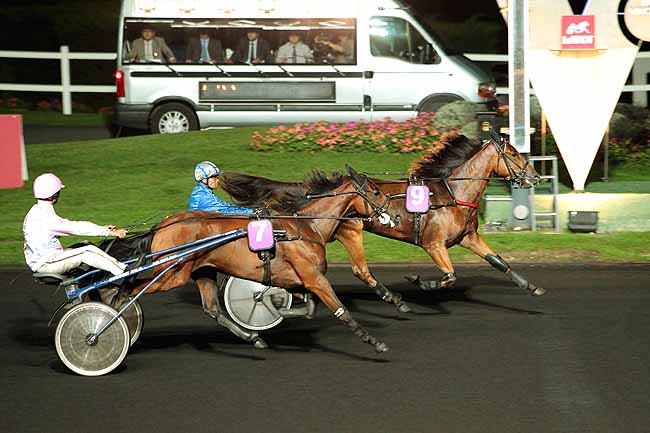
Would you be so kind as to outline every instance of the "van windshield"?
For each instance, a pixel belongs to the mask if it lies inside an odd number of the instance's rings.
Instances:
[[[356,64],[356,19],[302,19],[170,19],[148,20],[127,17],[124,23],[124,39],[121,55],[123,63],[161,63],[218,64]]]

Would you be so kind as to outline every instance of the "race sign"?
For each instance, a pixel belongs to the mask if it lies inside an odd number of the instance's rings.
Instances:
[[[561,49],[591,49],[595,48],[595,15],[571,15],[561,17]]]
[[[429,208],[429,189],[427,186],[419,185],[412,185],[407,188],[406,197],[406,208],[408,212],[415,213],[424,213],[428,212]]]
[[[260,251],[272,249],[274,245],[273,227],[270,220],[253,220],[248,225],[248,240],[249,248],[253,251]]]

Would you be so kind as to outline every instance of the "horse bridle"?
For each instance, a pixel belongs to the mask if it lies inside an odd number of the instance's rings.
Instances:
[[[306,194],[306,199],[314,199],[344,195],[349,194],[357,194],[363,199],[368,221],[376,216],[381,224],[393,224],[392,219],[386,210],[390,203],[390,198],[386,196],[386,200],[380,205],[376,204],[368,195],[368,189],[370,182],[379,191],[380,191],[379,187],[366,176],[355,172],[350,172],[350,182],[354,189],[354,191],[346,192],[334,192],[322,194]],[[372,208],[372,213],[369,212],[369,208]]]
[[[517,187],[527,186],[531,186],[535,184],[535,177],[528,174],[527,169],[530,164],[528,160],[526,162],[522,167],[519,163],[509,156],[506,151],[506,141],[500,138],[496,139],[493,137],[492,139],[484,141],[485,145],[492,143],[495,147],[499,156],[496,169],[498,172],[499,163],[503,162],[509,174],[504,179],[510,182]]]

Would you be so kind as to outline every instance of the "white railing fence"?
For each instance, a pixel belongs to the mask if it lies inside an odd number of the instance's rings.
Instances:
[[[69,47],[64,45],[60,47],[60,52],[15,51],[0,51],[0,58],[43,59],[57,59],[60,61],[61,79],[61,83],[57,85],[53,85],[0,83],[0,90],[9,91],[46,92],[61,92],[62,96],[62,108],[63,114],[68,115],[72,113],[71,95],[73,92],[94,93],[116,93],[115,85],[72,85],[70,75],[70,60],[110,60],[115,61],[117,57],[117,53],[94,53],[70,52]]]
[[[68,115],[72,113],[71,102],[71,94],[76,92],[91,93],[114,93],[116,90],[114,85],[72,85],[70,75],[70,60],[107,60],[116,61],[117,53],[103,53],[69,52],[69,46],[60,46],[60,52],[14,51],[0,51],[0,58],[43,59],[55,59],[60,61],[61,75],[61,83],[44,85],[38,84],[26,84],[0,83],[0,91],[54,92],[62,92],[62,108],[63,114]],[[634,92],[633,101],[635,105],[647,106],[648,101],[646,92],[650,91],[650,86],[647,82],[647,77],[650,72],[650,52],[641,52],[637,56],[632,73],[632,84],[624,86],[623,92]],[[478,62],[498,62],[508,63],[508,54],[465,54],[469,59]],[[508,87],[497,87],[497,94],[508,94]]]

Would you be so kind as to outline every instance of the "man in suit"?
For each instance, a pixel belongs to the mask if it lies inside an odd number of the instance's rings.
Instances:
[[[187,46],[186,55],[186,63],[223,63],[223,54],[221,41],[212,37],[209,30],[205,29],[206,30],[200,30],[198,39],[195,38],[190,40]]]
[[[300,34],[296,32],[291,32],[288,37],[289,41],[278,49],[276,57],[276,62],[280,64],[284,64],[288,63],[293,64],[300,64],[313,63],[314,58],[311,50],[308,45],[307,45],[300,40]]]
[[[273,59],[271,53],[270,46],[268,42],[260,38],[257,30],[249,30],[246,38],[241,39],[231,59],[231,62],[236,63],[253,63],[257,64],[262,63],[273,63]]]
[[[131,43],[130,60],[133,61],[146,62],[150,61],[157,62],[164,62],[175,63],[176,59],[173,52],[167,45],[164,39],[156,36],[155,30],[151,26],[147,26],[142,29],[142,37],[135,40]]]

